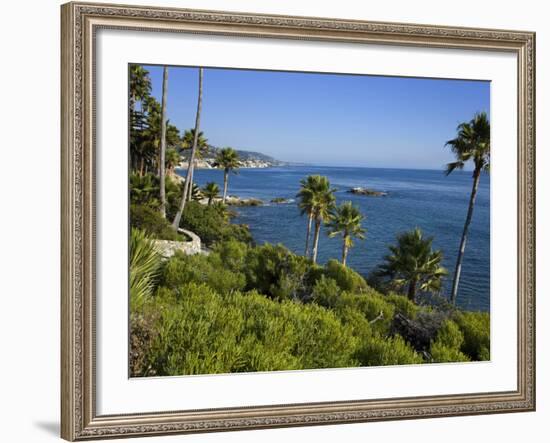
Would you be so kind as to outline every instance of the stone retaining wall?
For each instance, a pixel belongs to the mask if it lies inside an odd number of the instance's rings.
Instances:
[[[187,255],[192,255],[201,253],[201,239],[193,232],[181,228],[177,230],[181,234],[188,236],[191,240],[186,242],[166,240],[155,240],[155,244],[160,253],[163,257],[168,258],[174,255],[177,250],[181,251]]]

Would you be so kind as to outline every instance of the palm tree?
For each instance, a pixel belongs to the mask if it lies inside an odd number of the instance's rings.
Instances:
[[[203,131],[199,131],[197,139],[197,149],[195,154],[197,159],[201,159],[202,154],[206,152],[208,148],[208,140],[204,136]],[[185,130],[182,140],[182,150],[192,149],[195,137],[195,129]],[[190,165],[191,169],[190,180],[191,184],[193,184],[194,174],[195,165],[196,161]],[[188,201],[191,200],[191,192],[189,192]],[[192,187],[189,188],[191,191]]]
[[[203,199],[204,197],[202,190],[196,183],[193,183],[191,187],[190,188],[190,201],[199,201]]]
[[[307,214],[308,219],[306,237],[304,256],[309,257],[309,245],[311,234],[311,230],[313,218],[313,200],[314,190],[317,186],[322,176],[316,175],[310,175],[306,178],[299,181],[301,185],[300,190],[296,196],[299,200],[298,205],[301,215]]]
[[[477,113],[471,121],[462,123],[457,128],[457,137],[447,142],[445,146],[449,146],[456,158],[456,161],[448,164],[445,172],[447,176],[455,170],[464,168],[465,163],[471,160],[474,164],[472,188],[467,213],[460,244],[454,275],[451,294],[451,303],[456,303],[458,288],[465,249],[469,228],[472,218],[481,172],[489,172],[490,164],[490,125],[486,112]]]
[[[219,194],[219,185],[214,182],[208,182],[202,190],[203,195],[207,198],[208,198],[208,206],[210,206],[212,202]]]
[[[397,235],[397,245],[389,246],[390,254],[384,257],[385,263],[380,266],[377,275],[389,277],[397,287],[407,287],[407,295],[410,301],[415,301],[417,291],[437,291],[441,289],[442,279],[449,273],[441,264],[443,256],[441,251],[432,249],[432,238],[424,238],[422,232],[419,228]]]
[[[160,190],[160,207],[159,209],[163,218],[166,218],[166,200],[165,177],[165,166],[166,144],[167,113],[166,109],[167,105],[168,72],[168,68],[164,65],[163,72],[162,94],[161,117],[161,129],[160,152],[159,164]]]
[[[173,176],[174,174],[175,167],[179,164],[180,160],[180,156],[175,148],[169,148],[166,150],[165,159],[165,163],[166,171],[169,176]]]
[[[135,113],[135,106],[138,101],[142,101],[151,93],[151,83],[148,71],[139,65],[130,65],[129,80],[130,102],[130,109],[132,113]]]
[[[353,246],[353,237],[364,240],[366,231],[360,226],[364,218],[359,209],[353,205],[351,201],[346,201],[334,209],[330,216],[327,226],[329,227],[329,237],[334,237],[340,234],[343,238],[342,263],[346,267],[346,261],[349,249]]]
[[[321,225],[325,220],[329,219],[331,212],[335,205],[335,198],[334,193],[337,189],[331,188],[328,178],[324,176],[319,176],[315,179],[316,183],[311,197],[312,201],[311,202],[313,214],[313,220],[315,224],[313,243],[312,258],[313,263],[316,263],[317,257]]]
[[[230,147],[226,147],[219,151],[216,157],[216,165],[224,170],[224,185],[222,201],[225,205],[227,195],[228,185],[228,180],[229,172],[233,171],[235,173],[239,166],[239,157],[236,151]]]
[[[190,180],[192,172],[192,166],[194,162],[197,150],[202,104],[202,100],[203,68],[199,68],[198,96],[196,118],[194,132],[193,143],[188,166],[187,174],[184,186],[184,189],[180,205],[173,222],[173,229],[178,230],[182,215],[188,195],[190,186]]]

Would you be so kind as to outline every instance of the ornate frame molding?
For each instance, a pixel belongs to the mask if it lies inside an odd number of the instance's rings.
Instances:
[[[62,218],[61,383],[61,436],[70,441],[100,438],[328,424],[525,411],[535,410],[535,33],[527,32],[311,18],[84,3],[68,3],[61,7],[62,27],[62,100],[61,129],[62,151]],[[236,408],[109,416],[97,416],[95,410],[94,327],[95,269],[94,74],[94,35],[96,30],[104,27],[142,31],[202,33],[224,35],[455,48],[514,52],[518,58],[518,385],[517,391],[458,395]]]

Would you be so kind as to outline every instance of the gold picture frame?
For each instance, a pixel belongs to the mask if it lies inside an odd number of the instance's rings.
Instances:
[[[261,15],[255,14],[72,2],[61,6],[62,38],[61,42],[62,108],[61,120],[62,160],[62,218],[61,385],[61,436],[69,441],[89,439],[282,427],[527,411],[535,410],[535,34],[531,32],[372,22],[333,19]],[[518,289],[518,349],[517,389],[513,391],[373,400],[331,402],[167,412],[98,416],[95,407],[95,251],[94,86],[94,41],[96,30],[112,29],[223,35],[339,42],[369,43],[436,48],[455,48],[511,52],[517,55],[518,65]]]

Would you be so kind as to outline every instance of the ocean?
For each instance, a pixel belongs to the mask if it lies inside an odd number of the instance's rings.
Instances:
[[[465,171],[458,171],[448,176],[437,170],[420,170],[311,166],[285,166],[262,169],[242,169],[229,177],[229,194],[241,197],[254,197],[265,201],[265,206],[235,208],[238,214],[233,222],[248,224],[256,243],[281,243],[294,252],[300,254],[304,251],[307,220],[306,216],[301,216],[295,200],[300,180],[310,174],[326,175],[336,189],[337,204],[348,199],[359,207],[366,218],[362,226],[367,230],[365,241],[357,240],[348,257],[348,265],[366,277],[381,261],[388,251],[388,245],[393,244],[398,233],[418,227],[427,235],[433,237],[433,246],[444,253],[443,265],[450,271],[445,283],[445,295],[449,295],[455,263],[472,184],[472,173]],[[490,311],[490,178],[486,173],[481,179],[465,254],[457,301],[458,306],[468,310]],[[341,259],[341,238],[328,238],[324,229],[319,242],[318,262],[323,263],[332,258]],[[223,171],[215,169],[203,169],[195,171],[195,180],[201,186],[210,181],[216,181],[223,190]],[[387,197],[374,197],[355,195],[345,191],[358,186],[388,192]],[[275,205],[269,201],[277,197],[291,199],[289,203]]]

